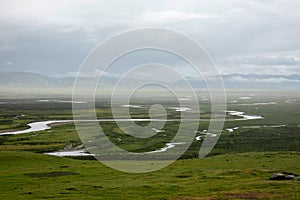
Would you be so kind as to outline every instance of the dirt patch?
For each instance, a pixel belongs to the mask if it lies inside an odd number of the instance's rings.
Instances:
[[[11,132],[19,131],[19,129],[6,129],[4,130],[0,130],[0,133]],[[24,130],[25,130],[25,129],[24,128]]]
[[[270,193],[256,192],[246,192],[244,193],[225,193],[221,194],[221,196],[215,194],[209,197],[210,196],[202,197],[181,197],[175,198],[172,200],[228,200],[232,199],[247,200],[255,200],[266,199],[266,197],[270,197],[271,194]]]
[[[48,127],[49,125],[52,129],[52,127],[56,127],[62,125],[64,125],[69,124],[74,122],[72,121],[68,121],[70,122],[56,122],[48,124]]]
[[[217,198],[207,197],[182,197],[173,199],[174,200],[219,200]]]
[[[33,173],[23,174],[26,176],[33,178],[48,177],[56,177],[63,176],[72,175],[76,175],[80,174],[76,172],[62,171],[57,171],[53,172],[39,173]]]
[[[235,199],[240,199],[253,200],[257,200],[265,198],[265,197],[271,195],[267,193],[257,192],[247,192],[245,193],[229,193],[225,194],[225,196]]]
[[[217,175],[224,176],[228,176],[237,175],[241,174],[241,171],[239,170],[234,170],[230,171],[227,171],[219,174]]]
[[[190,175],[178,175],[175,177],[180,178],[188,178],[192,176]]]

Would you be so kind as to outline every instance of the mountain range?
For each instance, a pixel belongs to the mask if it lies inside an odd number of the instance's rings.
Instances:
[[[245,88],[250,89],[300,89],[300,74],[284,75],[260,74],[239,74],[230,74],[222,75],[223,81],[226,88],[232,88],[241,89]],[[58,78],[40,74],[36,73],[26,72],[0,72],[0,87],[29,88],[69,88],[73,86],[76,77],[62,77]],[[187,79],[194,88],[202,88],[206,86],[203,80],[199,80],[192,77],[187,77]],[[118,79],[114,77],[103,77],[103,86],[106,87],[114,86]],[[92,82],[97,78],[88,78],[79,78],[82,83],[87,86],[91,86]],[[173,84],[179,84],[181,80],[178,81]]]

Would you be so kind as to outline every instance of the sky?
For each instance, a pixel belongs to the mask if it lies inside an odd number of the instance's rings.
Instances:
[[[25,0],[0,0],[0,71],[22,71],[35,72],[52,76],[71,76],[75,74],[84,59],[95,46],[109,37],[126,30],[145,27],[166,28],[182,33],[194,39],[203,46],[214,61],[220,73],[225,74],[239,73],[244,74],[272,74],[281,75],[300,74],[300,0],[267,0],[261,1],[257,0],[213,0],[209,1],[199,0],[187,0],[183,1],[175,0],[112,0],[108,1],[100,0]]]

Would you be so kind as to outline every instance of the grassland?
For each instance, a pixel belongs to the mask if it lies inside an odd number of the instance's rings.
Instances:
[[[292,171],[295,173],[300,173],[299,162],[300,156],[299,152],[287,152],[228,154],[198,159],[179,160],[164,169],[155,172],[144,174],[129,174],[116,171],[107,167],[96,161],[87,161],[62,158],[27,152],[1,151],[0,157],[1,161],[1,182],[0,199],[61,199],[234,199],[298,199],[300,186],[298,181],[272,181],[268,180],[271,173],[275,172]]]
[[[295,180],[275,181],[267,180],[272,173],[289,172],[300,174],[300,139],[300,129],[299,125],[300,107],[299,96],[294,92],[287,92],[281,95],[275,91],[271,93],[257,92],[244,101],[239,97],[250,94],[237,91],[228,97],[228,110],[244,111],[248,114],[261,115],[265,119],[255,120],[243,120],[235,121],[236,117],[228,116],[221,136],[217,144],[209,156],[203,159],[197,159],[201,141],[194,140],[191,146],[181,158],[166,168],[155,172],[143,174],[130,174],[119,172],[109,168],[94,160],[63,158],[46,155],[41,153],[65,149],[68,145],[77,146],[81,143],[73,123],[54,126],[48,130],[25,134],[0,136],[0,199],[42,199],[46,198],[59,199],[300,199],[300,182]],[[71,103],[50,101],[46,102],[38,101],[42,98],[8,99],[2,98],[0,102],[0,131],[27,129],[26,123],[35,121],[72,119]],[[172,138],[177,126],[176,122],[168,123],[164,128],[169,134],[165,137],[158,133],[151,141],[143,140],[134,140],[117,127],[116,123],[100,123],[107,134],[115,144],[125,149],[135,152],[151,151],[162,147]],[[199,131],[207,129],[209,122],[205,120],[210,118],[209,102],[204,101],[200,103],[202,121],[199,126]],[[108,101],[98,101],[96,105],[97,117],[102,118],[112,118]],[[147,109],[131,109],[132,118],[148,118]],[[170,109],[167,116],[175,119],[180,117],[180,113]],[[162,103],[168,107],[177,106],[176,102],[166,102]],[[231,132],[225,129],[234,127],[240,128]],[[144,100],[135,104],[149,105]],[[276,102],[276,104],[255,104],[258,103]],[[282,127],[271,127],[275,125],[286,125]],[[265,126],[254,128],[250,126]],[[122,140],[115,140],[116,136]]]

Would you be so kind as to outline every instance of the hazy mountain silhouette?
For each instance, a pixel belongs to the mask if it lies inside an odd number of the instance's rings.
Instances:
[[[270,88],[275,89],[300,89],[300,74],[284,75],[258,74],[250,74],[246,75],[242,74],[228,74],[222,76],[224,82],[225,88],[235,88],[240,89],[244,88],[261,89],[266,89]],[[73,87],[75,77],[62,77],[60,78],[52,77],[36,73],[26,72],[0,72],[0,87],[23,87],[28,88],[26,87],[34,88],[32,87],[41,88],[68,88]],[[205,87],[205,82],[191,77],[187,77],[187,79],[193,87],[197,88],[201,88]],[[102,86],[107,87],[114,86],[118,79],[110,77],[102,77]],[[86,86],[92,86],[96,79],[95,77],[90,78],[82,77],[81,76],[80,81]],[[127,81],[134,83],[142,83],[142,80],[138,80]],[[181,80],[174,83],[180,85]]]

